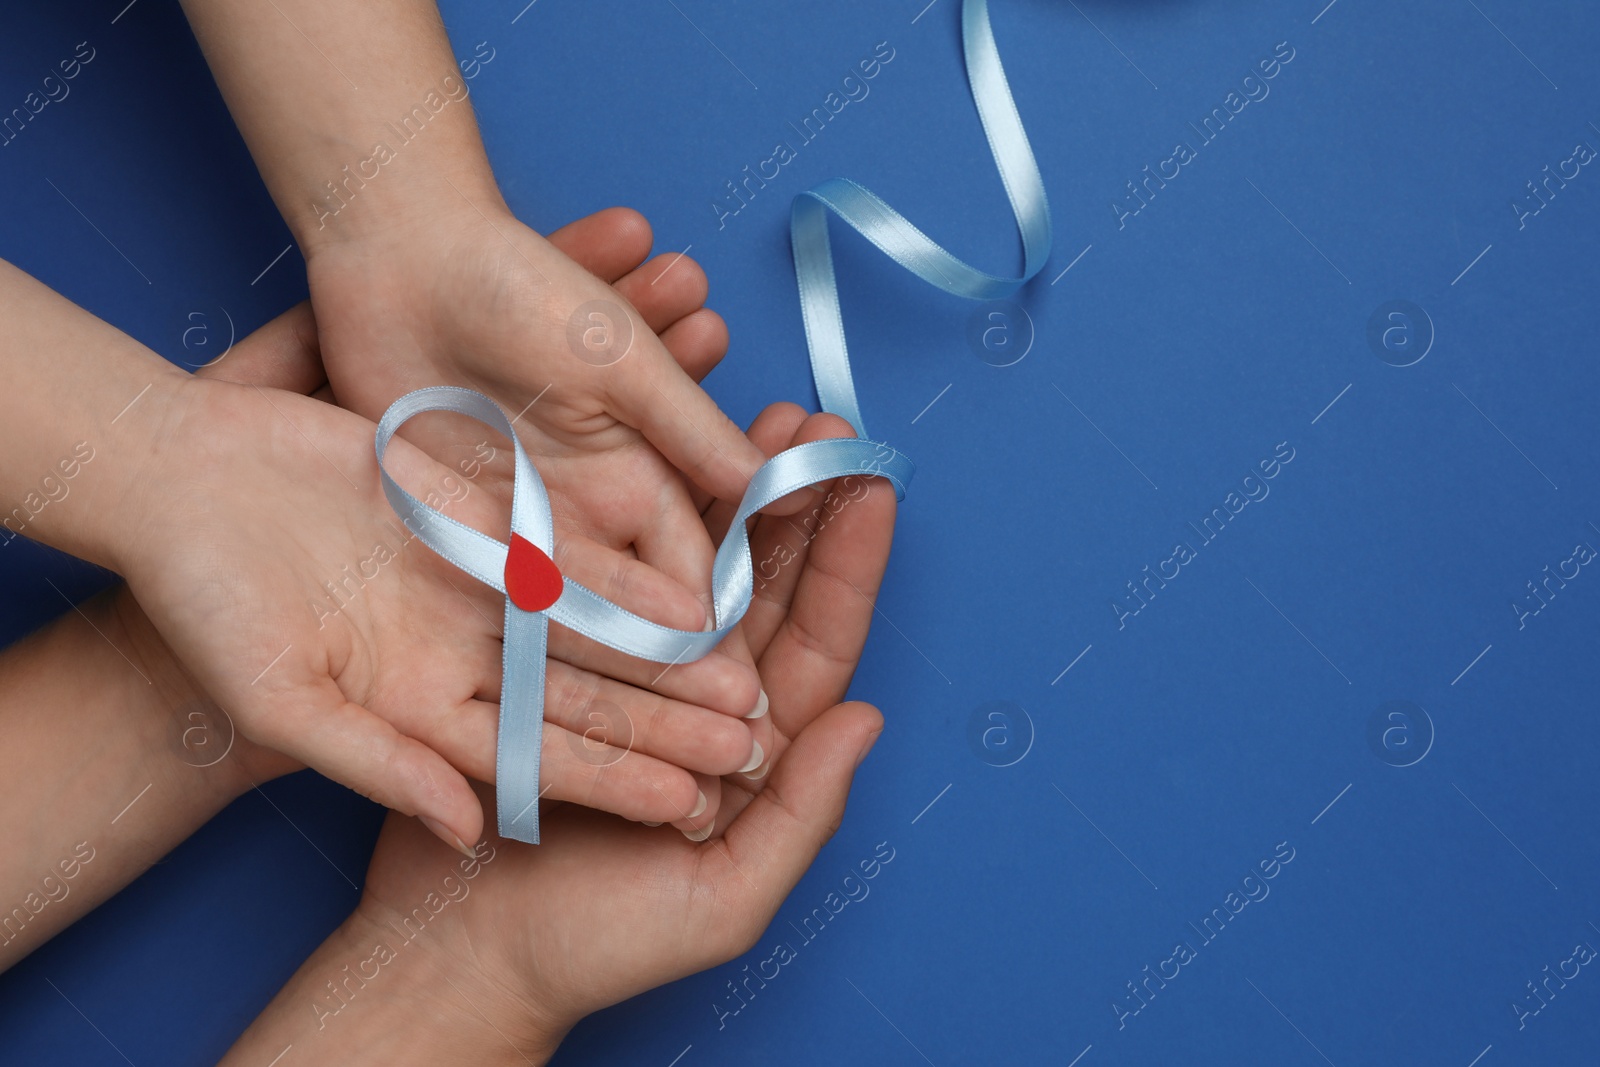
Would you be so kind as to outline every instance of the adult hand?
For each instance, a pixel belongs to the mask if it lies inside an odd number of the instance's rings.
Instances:
[[[391,806],[427,817],[444,840],[477,840],[482,814],[460,771],[484,780],[492,778],[500,667],[499,599],[408,539],[377,490],[369,423],[329,405],[261,386],[262,376],[236,352],[173,394],[179,411],[166,417],[150,483],[181,470],[174,492],[152,494],[141,547],[127,571],[135,593],[203,686],[236,716],[242,733],[305,762]],[[754,749],[749,726],[737,720],[760,694],[753,671],[722,652],[667,672],[553,629],[543,770],[550,799],[571,799],[643,820],[670,821],[691,832],[716,817],[718,774],[747,767]],[[557,233],[626,291],[632,290],[688,366],[709,369],[721,355],[720,319],[698,307],[704,286],[650,291],[636,267],[649,233],[630,212],[606,212]],[[574,579],[661,623],[692,630],[704,619],[699,602],[631,556],[579,538],[558,539],[558,565]],[[414,492],[425,486],[456,517],[492,533],[505,508],[466,475],[509,470],[509,460],[479,441],[453,471],[401,442],[392,469]],[[594,744],[595,708],[609,705],[633,725],[630,757]],[[277,360],[273,374],[304,389],[317,385],[314,369],[285,370],[295,359],[292,345]],[[300,310],[292,332],[302,349],[316,336],[309,311]]]

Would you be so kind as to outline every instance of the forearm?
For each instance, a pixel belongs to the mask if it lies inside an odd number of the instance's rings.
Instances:
[[[143,472],[153,425],[172,410],[171,398],[187,375],[133,340],[9,264],[0,262],[0,370],[5,386],[0,395],[0,551],[23,535],[116,570],[132,519],[130,507],[139,496],[153,491]]]
[[[119,590],[94,599],[0,655],[1,730],[8,744],[0,748],[0,809],[12,814],[0,875],[0,968],[8,967],[138,876],[248,787],[248,772],[226,716],[199,695],[173,664],[125,591]]]
[[[276,0],[269,4],[244,4],[231,0],[182,0],[185,11],[237,123],[276,202],[308,258],[318,248],[337,241],[365,238],[416,220],[418,214],[461,210],[463,198],[482,211],[503,210],[467,95],[467,86],[433,0],[409,0],[380,4],[365,0]]]

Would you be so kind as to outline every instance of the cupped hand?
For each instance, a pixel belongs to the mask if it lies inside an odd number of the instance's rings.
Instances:
[[[569,806],[547,813],[545,842],[535,849],[489,836],[475,865],[452,861],[412,820],[391,815],[379,840],[355,922],[375,931],[399,929],[412,905],[471,875],[470,885],[430,930],[429,950],[465,1001],[496,1015],[493,1025],[528,1049],[548,1049],[584,1014],[728,959],[751,948],[815,855],[839,825],[853,773],[883,727],[881,715],[866,703],[840,703],[863,648],[892,535],[895,507],[893,490],[878,479],[841,479],[820,504],[829,516],[806,537],[781,520],[761,519],[753,537],[757,560],[779,558],[744,623],[771,700],[770,720],[780,755],[769,777],[726,791],[717,821],[724,834],[702,844]],[[840,432],[836,421],[781,404],[762,414],[751,435],[771,449]]]

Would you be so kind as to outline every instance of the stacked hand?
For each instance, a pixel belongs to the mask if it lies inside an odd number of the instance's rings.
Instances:
[[[465,385],[499,402],[548,489],[555,515],[555,563],[565,576],[642,617],[681,631],[709,627],[711,561],[749,479],[765,459],[795,444],[852,433],[845,421],[775,404],[742,434],[698,386],[728,348],[698,265],[680,254],[646,262],[652,233],[638,214],[614,208],[542,237],[518,221],[499,195],[432,3],[408,0],[378,13],[352,0],[284,0],[265,7],[185,0],[189,16],[273,195],[306,255],[311,297],[191,377],[9,266],[0,265],[0,354],[11,388],[0,396],[0,499],[21,500],[5,527],[116,570],[128,583],[0,657],[14,756],[0,763],[0,794],[51,798],[0,870],[0,890],[32,901],[30,875],[131,787],[144,799],[71,898],[0,939],[0,950],[25,951],[122,885],[245,788],[307,765],[392,808],[360,906],[245,1037],[238,1051],[278,1049],[313,1017],[327,1062],[478,1061],[503,1053],[505,1033],[544,1057],[583,1014],[732,956],[750,945],[840,820],[851,776],[883,725],[875,708],[841,702],[864,642],[893,527],[894,493],[875,479],[847,478],[785,497],[752,523],[756,600],[714,652],[692,663],[646,663],[552,625],[539,775],[547,828],[537,849],[484,834],[502,694],[503,598],[422,546],[388,506],[373,453],[374,422],[398,396],[423,386]],[[385,456],[395,480],[447,516],[504,541],[513,487],[511,444],[458,417],[432,414],[410,423]],[[359,948],[363,960],[452,869],[474,885],[408,954],[403,973],[328,1040],[325,1015],[286,1009]],[[420,130],[377,178],[327,180],[406,108]],[[237,729],[220,769],[174,750],[171,725],[224,715]],[[412,108],[418,77],[449,92],[453,110],[433,90]]]
[[[465,777],[492,782],[501,667],[501,598],[409,538],[381,494],[372,457],[372,423],[321,401],[264,386],[263,370],[300,386],[312,379],[283,353],[259,370],[255,349],[279,336],[308,337],[310,316],[300,308],[195,379],[174,384],[172,406],[149,460],[138,546],[123,557],[131,589],[172,649],[250,738],[308,764],[397,810],[423,816],[447,842],[476,841],[482,816]],[[758,703],[758,682],[743,660],[719,653],[666,671],[558,630],[552,643],[542,773],[549,800],[574,800],[636,819],[706,827],[716,816],[717,776],[747,768],[757,743],[742,716]],[[678,263],[682,285],[656,290],[627,265],[648,242],[648,230],[633,213],[612,210],[551,236],[618,280],[612,301],[630,292],[702,374],[721,357],[720,320],[700,306],[704,281],[693,263]],[[561,530],[556,561],[566,575],[642,615],[678,629],[698,629],[706,616],[696,596],[625,551]],[[483,451],[462,450],[474,480],[400,441],[392,449],[391,471],[419,496],[432,496],[456,519],[490,533],[504,529],[510,456],[504,441]],[[636,439],[597,459],[537,459],[542,475],[567,463],[605,462],[638,479],[662,458]],[[665,470],[649,472],[661,485],[662,512],[688,511],[700,542],[711,542],[680,478]],[[626,737],[632,759],[604,748],[604,736]],[[625,502],[613,510],[619,521],[635,520]],[[695,565],[709,575],[709,550]]]
[[[750,535],[755,559],[783,561],[771,578],[767,567],[739,633],[772,697],[763,735],[770,759],[755,775],[736,774],[737,744],[697,780],[709,802],[697,824],[721,833],[703,845],[572,804],[547,816],[546,844],[533,848],[490,835],[469,860],[455,859],[415,820],[393,813],[379,842],[361,905],[239,1043],[239,1058],[298,1039],[327,1062],[483,1062],[506,1051],[500,1035],[512,1034],[518,1055],[547,1057],[578,1018],[609,1004],[732,957],[749,948],[840,820],[851,776],[883,727],[881,716],[867,704],[840,704],[866,636],[892,533],[896,500],[886,484],[852,477],[818,488],[818,505],[799,521],[764,515]],[[116,612],[140,662],[164,688],[179,686],[184,666],[255,649],[242,625],[294,619],[303,605],[274,593],[359,546],[366,512],[347,508],[352,500],[380,510],[370,468],[370,423],[332,407],[314,369],[314,321],[302,305],[241,342],[228,359],[206,370],[167,447],[182,448],[205,405],[221,405],[237,431],[258,419],[301,476],[291,485],[266,461],[251,470],[295,523],[264,525],[254,541],[221,536],[239,525],[209,511],[149,515],[148,523],[211,523],[196,569],[168,572],[155,590],[184,588],[255,550],[279,569],[247,568],[199,600],[217,615],[134,588],[165,628],[195,642],[195,650],[170,652],[128,591],[116,597]],[[300,691],[335,685],[342,699],[386,710],[394,725],[353,707],[354,731],[394,730],[407,758],[432,759],[416,736],[484,780],[492,773],[493,596],[447,580],[447,565],[415,544],[399,550],[337,613],[350,635],[334,644],[308,622],[284,632],[327,654],[328,672]],[[557,728],[547,733],[546,773],[554,775],[551,793],[636,817],[674,773],[667,761],[701,763],[718,728],[746,729],[739,719],[670,701],[552,660],[552,678],[585,675],[574,686],[608,687],[646,728],[602,775],[577,754],[594,748]],[[842,420],[779,403],[766,410],[749,431],[762,454],[850,431]],[[292,770],[303,741],[289,728],[283,741],[241,722],[244,731],[225,766],[250,784]],[[351,1014],[322,990],[332,971],[370,958],[380,942],[405,961],[397,976]],[[447,875],[471,891],[417,942],[399,943],[413,905],[436,893]],[[211,463],[191,471],[199,500],[222,499],[250,449],[222,452],[216,442]],[[452,474],[418,451],[401,448],[394,469],[415,489]],[[505,508],[486,493],[471,492],[452,505],[457,518],[490,527]],[[621,238],[633,217],[605,212],[553,236],[558,243],[572,233]],[[707,509],[700,530],[720,539],[734,506],[719,500]],[[721,358],[713,345],[685,366],[699,378]],[[565,686],[552,686],[552,724],[579,704],[555,703]],[[484,691],[451,706],[451,695],[470,682]],[[344,531],[350,537],[295,537],[295,530]],[[431,623],[406,626],[407,606],[427,613]],[[274,510],[251,512],[265,524]]]
[[[882,482],[846,479],[832,487],[823,506],[831,517],[814,539],[802,544],[782,520],[762,519],[751,540],[758,552],[788,545],[795,555],[764,588],[742,625],[768,688],[779,759],[769,780],[730,779],[717,822],[723,836],[699,845],[575,806],[548,815],[546,843],[533,847],[489,837],[473,862],[455,859],[411,820],[392,815],[384,828],[357,912],[296,975],[233,1051],[227,1063],[252,1063],[291,1043],[321,1061],[345,1064],[543,1062],[578,1018],[613,1003],[734,957],[753,946],[796,881],[840,823],[852,775],[882,730],[882,717],[869,704],[840,703],[862,649],[892,536],[895,496]],[[765,411],[750,434],[768,449],[840,433],[840,421],[779,404]],[[356,997],[329,996],[351,963],[379,959],[390,972]],[[416,908],[426,917],[444,899],[450,900],[420,934]]]

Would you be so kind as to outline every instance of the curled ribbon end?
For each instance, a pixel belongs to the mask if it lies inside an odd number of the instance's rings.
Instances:
[[[547,554],[536,545],[513,532],[504,570],[505,587],[510,600],[521,610],[529,612],[541,612],[555,604],[563,592],[563,578],[559,570]]]

